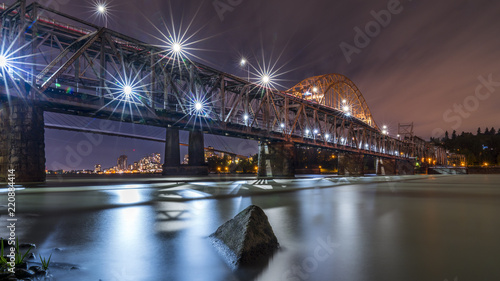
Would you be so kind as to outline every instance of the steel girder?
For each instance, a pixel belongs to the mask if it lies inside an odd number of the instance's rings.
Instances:
[[[24,33],[23,40],[30,43],[20,50],[29,54],[31,72],[25,79],[31,86],[31,98],[49,111],[84,114],[104,118],[162,126],[176,126],[188,129],[200,129],[210,133],[258,139],[264,141],[288,141],[300,145],[313,146],[385,157],[407,159],[413,157],[420,157],[419,152],[425,150],[425,144],[416,143],[411,140],[398,140],[383,134],[375,124],[365,100],[353,82],[340,74],[326,75],[307,79],[288,91],[280,91],[258,86],[242,79],[202,64],[187,60],[178,61],[168,57],[163,49],[44,7],[35,2],[26,8],[26,16],[22,22]],[[3,40],[14,30],[16,11],[21,5],[12,9],[4,9],[1,20],[10,24],[2,25]],[[127,79],[132,79],[139,94],[127,101],[117,98],[124,93],[115,89]],[[318,87],[323,96],[316,100],[302,98],[305,91],[316,91],[310,87]],[[352,116],[347,116],[339,106],[344,98],[352,108]],[[75,23],[71,25],[51,19],[47,15],[53,15]],[[203,103],[203,109],[198,112],[193,105],[197,102]]]

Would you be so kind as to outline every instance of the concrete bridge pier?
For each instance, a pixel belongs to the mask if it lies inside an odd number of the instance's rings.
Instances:
[[[44,122],[43,110],[27,101],[14,99],[8,102],[2,102],[0,106],[0,182],[7,182],[8,179],[9,169],[15,170],[15,183],[44,182],[46,178],[45,169]]]
[[[208,167],[205,162],[204,145],[204,135],[202,131],[197,130],[189,131],[189,145],[188,150],[189,160],[187,170],[190,175],[208,175]]]
[[[181,165],[180,160],[180,153],[179,130],[180,129],[171,127],[166,129],[165,157],[162,174],[167,176],[182,175],[208,175],[208,167],[205,162],[204,153],[204,136],[202,131],[189,131],[189,141],[188,152],[189,160],[188,165]]]
[[[364,157],[362,154],[346,153],[339,153],[338,158],[338,174],[348,176],[364,176]]]
[[[293,143],[289,142],[260,142],[259,147],[258,178],[287,178],[295,176],[295,147]]]
[[[396,175],[396,160],[394,159],[382,158],[378,157],[376,161],[376,174],[379,175]]]
[[[179,129],[170,127],[171,128],[166,128],[165,154],[164,159],[163,170],[162,175],[174,175],[180,173],[180,150],[179,133]]]

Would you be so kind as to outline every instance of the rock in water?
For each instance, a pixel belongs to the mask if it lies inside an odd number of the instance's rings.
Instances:
[[[279,244],[266,215],[259,206],[251,205],[231,219],[219,227],[216,232],[210,235],[213,243],[226,257],[231,265],[235,267],[244,266],[251,266],[260,265],[268,260],[275,250],[279,248]]]

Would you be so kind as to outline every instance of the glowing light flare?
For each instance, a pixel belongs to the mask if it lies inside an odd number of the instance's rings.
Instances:
[[[344,112],[348,112],[350,109],[350,107],[348,106],[343,106],[343,108],[342,108]]]
[[[176,42],[174,42],[171,47],[171,48],[173,52],[178,54],[179,53],[182,51],[182,45],[180,43]]]
[[[246,113],[243,117],[246,122],[249,118],[249,117]]]
[[[129,85],[125,85],[123,89],[123,93],[127,96],[131,96],[133,92],[133,90],[131,86]]]
[[[98,4],[97,7],[97,12],[101,14],[105,14],[107,11],[106,6],[103,4]]]
[[[313,87],[313,92],[315,92],[315,94],[318,90],[318,88],[317,87]]]
[[[285,128],[285,124],[283,123],[281,123],[280,126],[281,128]]]
[[[200,111],[204,108],[203,107],[202,103],[198,101],[197,103],[196,101],[194,106],[196,111]]]
[[[240,66],[242,66],[242,67],[246,65],[247,64],[247,60],[244,58],[242,58],[240,62]]]
[[[6,68],[8,64],[8,60],[7,59],[4,55],[0,55],[0,68]]]
[[[108,20],[110,19],[110,12],[111,10],[109,4],[102,0],[93,0],[93,16],[95,19],[99,19],[99,21],[103,22],[106,28],[108,24]]]
[[[271,79],[269,75],[265,74],[267,75],[263,75],[261,78],[262,83],[263,81],[263,84],[269,84]]]

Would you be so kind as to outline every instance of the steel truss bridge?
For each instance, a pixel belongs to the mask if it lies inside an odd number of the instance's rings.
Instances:
[[[42,110],[158,126],[200,131],[213,134],[255,139],[264,142],[286,142],[301,146],[309,146],[400,160],[431,158],[440,162],[445,161],[442,151],[411,135],[400,139],[384,134],[375,121],[362,94],[352,81],[339,73],[308,78],[286,91],[281,91],[253,83],[194,61],[171,57],[164,47],[152,45],[35,3],[28,5],[22,0],[9,6],[5,5],[0,6],[2,56],[7,59],[2,68],[1,97],[3,104],[18,100],[35,105]]]

